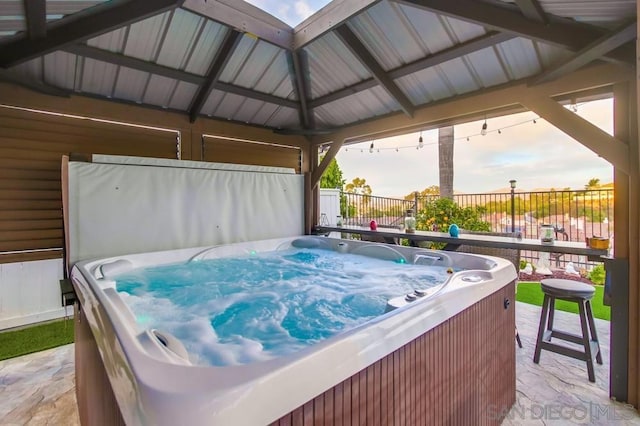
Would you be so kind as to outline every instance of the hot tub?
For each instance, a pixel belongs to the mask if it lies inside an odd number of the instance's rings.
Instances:
[[[504,259],[356,241],[309,236],[112,257],[76,263],[70,274],[80,302],[76,322],[76,347],[78,399],[81,419],[135,424],[244,425],[325,423],[332,424],[410,424],[475,423],[498,424],[515,400],[514,303],[515,268]],[[451,273],[443,283],[416,294],[397,294],[376,317],[300,350],[267,360],[221,367],[194,364],[181,341],[166,331],[143,327],[117,291],[115,277],[134,268],[284,250],[292,247],[319,249],[371,257],[391,262],[451,268]]]

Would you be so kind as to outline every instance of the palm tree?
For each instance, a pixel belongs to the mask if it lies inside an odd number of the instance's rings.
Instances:
[[[587,190],[591,190],[598,189],[600,186],[600,179],[596,178],[591,178],[585,186],[586,191]]]
[[[454,130],[453,126],[439,128],[439,137],[438,141],[439,153],[439,182],[440,196],[444,198],[453,199],[453,183],[454,171],[453,166],[454,144]]]

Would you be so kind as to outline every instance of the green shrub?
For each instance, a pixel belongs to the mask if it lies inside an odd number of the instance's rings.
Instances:
[[[523,259],[520,259],[519,264],[519,269],[522,270],[525,268],[526,268],[527,262],[528,264],[527,260]]]
[[[451,200],[446,198],[439,198],[427,202],[424,207],[416,216],[417,221],[416,228],[419,230],[438,230],[446,233],[451,224],[457,224],[460,229],[478,231],[491,231],[491,227],[489,223],[481,219],[482,210],[478,208],[468,207],[461,207]]]
[[[432,199],[425,204],[424,208],[417,213],[416,218],[416,229],[420,230],[448,232],[448,229],[451,224],[456,224],[460,229],[478,231],[491,231],[491,226],[488,222],[481,220],[482,208],[461,207],[452,200],[445,198]],[[442,249],[447,244],[430,242],[424,245],[434,249]]]
[[[605,281],[605,272],[604,265],[602,264],[598,264],[589,272],[588,279],[592,281],[595,285],[604,285]]]

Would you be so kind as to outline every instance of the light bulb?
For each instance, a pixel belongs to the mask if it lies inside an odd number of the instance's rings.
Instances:
[[[578,111],[578,107],[577,104],[573,103],[570,105],[570,109],[574,112],[577,112]]]
[[[374,149],[374,143],[372,142],[370,146],[369,151],[371,153],[373,153]]]
[[[421,131],[418,143],[418,148],[423,148],[424,144],[423,137],[422,138],[422,133]]]
[[[482,126],[481,133],[482,136],[485,136],[487,133],[487,125],[486,121],[485,121]]]

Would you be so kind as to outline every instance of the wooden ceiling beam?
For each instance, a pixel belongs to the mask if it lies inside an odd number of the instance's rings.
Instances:
[[[301,49],[300,50],[287,52],[287,56],[290,66],[290,72],[299,101],[298,109],[300,118],[301,129],[315,129],[315,119],[313,109],[309,104],[309,100],[311,96],[310,80],[308,58],[305,50]]]
[[[537,21],[546,24],[548,20],[547,16],[540,4],[538,0],[514,0],[524,16],[531,20]]]
[[[501,43],[515,38],[515,36],[505,33],[491,32],[435,53],[424,58],[419,59],[389,71],[390,78],[394,80],[411,74],[443,63],[448,61]],[[376,87],[379,83],[373,78],[371,78],[325,95],[310,102],[311,107],[315,108],[342,98]]]
[[[551,19],[546,23],[531,20],[522,14],[519,9],[473,0],[393,0],[400,3],[419,8],[438,14],[461,20],[522,37],[554,45],[577,52],[601,37],[604,31],[597,27],[555,19]],[[621,63],[632,63],[636,50],[622,49],[609,52],[603,59]]]
[[[124,67],[133,69],[201,86],[205,81],[205,77],[200,75],[173,68],[114,52],[82,44],[73,44],[61,50],[73,54]],[[298,103],[292,100],[287,99],[224,82],[216,81],[213,87],[214,89],[227,92],[241,96],[294,109],[298,107]]]
[[[553,80],[574,71],[595,60],[630,41],[635,40],[637,32],[637,23],[634,21],[611,33],[606,35],[595,41],[578,52],[572,57],[561,64],[539,76],[534,83],[537,84]]]
[[[376,60],[366,47],[347,25],[343,24],[334,31],[351,52],[372,75],[373,77],[389,95],[390,97],[396,101],[405,114],[410,117],[414,114],[415,107],[389,75]]]
[[[601,64],[582,69],[571,74],[550,82],[531,87],[526,79],[483,90],[430,104],[417,108],[413,118],[397,113],[365,122],[346,126],[329,135],[319,135],[314,138],[314,143],[320,144],[338,140],[345,141],[364,140],[408,133],[435,123],[440,126],[453,122],[460,117],[480,116],[494,110],[514,110],[521,109],[521,100],[535,93],[549,97],[561,97],[585,90],[606,87],[618,82],[634,78],[634,71],[611,64]]]
[[[23,5],[24,5],[28,36],[31,40],[46,37],[46,0],[23,0]]]
[[[217,51],[211,66],[203,84],[199,88],[198,92],[195,96],[189,111],[190,122],[194,123],[201,111],[215,85],[218,81],[221,74],[232,55],[242,37],[242,33],[234,30],[229,30],[226,35],[218,51]]]
[[[26,34],[21,34],[0,46],[0,67],[8,68],[60,49],[70,44],[81,42],[124,26],[164,12],[175,8],[181,5],[183,0],[156,0],[152,1],[142,0],[113,0],[68,16],[46,25],[46,37],[42,38],[32,39]]]
[[[589,149],[612,164],[616,168],[626,173],[630,173],[628,146],[624,143],[583,118],[565,108],[555,101],[545,96],[534,95],[525,97],[521,100],[521,104],[557,128],[576,140]],[[568,163],[572,160],[567,158]]]

